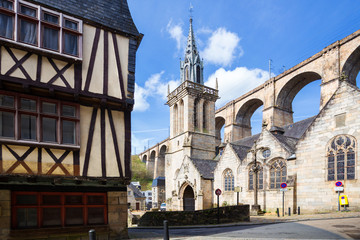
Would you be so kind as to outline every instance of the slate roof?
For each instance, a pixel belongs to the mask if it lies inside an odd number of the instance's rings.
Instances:
[[[255,135],[241,139],[237,141],[232,142],[233,145],[239,145],[249,147],[251,148],[253,145],[255,140],[256,141],[260,136],[260,134],[255,134]]]
[[[190,159],[193,163],[200,174],[204,179],[214,179],[214,171],[218,161],[212,160],[208,160],[191,158]]]
[[[134,197],[137,198],[145,198],[145,197],[141,191],[135,186],[131,183],[127,186],[134,192]]]
[[[286,148],[289,152],[294,153],[295,151],[296,144],[298,140],[299,139],[283,136],[285,135],[277,134],[273,134],[274,137]]]
[[[98,24],[124,33],[132,35],[136,37],[140,35],[135,25],[131,16],[127,2],[127,0],[27,0],[34,3],[39,4],[50,9],[58,10],[69,15],[82,19],[86,22]]]
[[[248,150],[252,149],[250,148],[252,147],[238,145],[232,144],[231,143],[231,147],[232,147],[239,158],[240,160],[244,160],[246,157],[248,153]]]
[[[297,142],[302,136],[310,125],[314,120],[316,116],[311,117],[295,123],[284,126],[278,129],[285,132],[282,134],[276,134],[271,132],[274,137],[290,152],[294,153]],[[237,141],[231,143],[231,145],[236,153],[237,153],[238,157],[242,160],[246,157],[247,152],[253,145],[255,140],[259,139],[260,134],[255,134],[255,135],[241,139]]]
[[[157,178],[153,180],[152,185],[152,187],[156,187],[165,186],[165,177],[157,177]]]
[[[311,117],[295,123],[287,125],[283,127],[284,131],[285,131],[284,136],[293,138],[300,139],[305,132],[316,117],[317,116],[312,116],[314,117]]]
[[[282,134],[273,134],[273,135],[289,152],[294,153],[295,151],[296,145],[298,141],[302,136],[316,117],[317,116],[312,116],[314,117],[311,117],[295,123],[287,125],[283,127],[284,133]]]

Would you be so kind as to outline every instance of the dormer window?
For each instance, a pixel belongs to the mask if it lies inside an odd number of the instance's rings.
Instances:
[[[33,4],[20,0],[0,0],[0,39],[11,42],[18,42],[25,45],[51,53],[60,54],[64,56],[68,56],[72,58],[81,59],[82,55],[81,49],[82,35],[82,21],[78,19]]]

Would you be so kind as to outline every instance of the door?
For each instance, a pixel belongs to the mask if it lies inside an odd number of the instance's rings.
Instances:
[[[183,200],[183,207],[184,211],[194,211],[195,209],[195,205],[194,192],[192,188],[193,187],[187,186],[184,191]]]
[[[140,203],[138,202],[136,202],[136,210],[140,210]]]

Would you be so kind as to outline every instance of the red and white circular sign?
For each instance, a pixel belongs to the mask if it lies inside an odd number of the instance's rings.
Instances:
[[[335,183],[336,187],[340,187],[344,184],[340,181],[338,181]]]
[[[219,196],[220,194],[221,196],[221,192],[222,193],[220,189],[216,189],[215,192],[215,194]]]

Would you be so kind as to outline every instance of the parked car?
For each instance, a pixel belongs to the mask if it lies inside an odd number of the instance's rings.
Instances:
[[[162,203],[160,206],[160,211],[166,211],[166,203]]]

